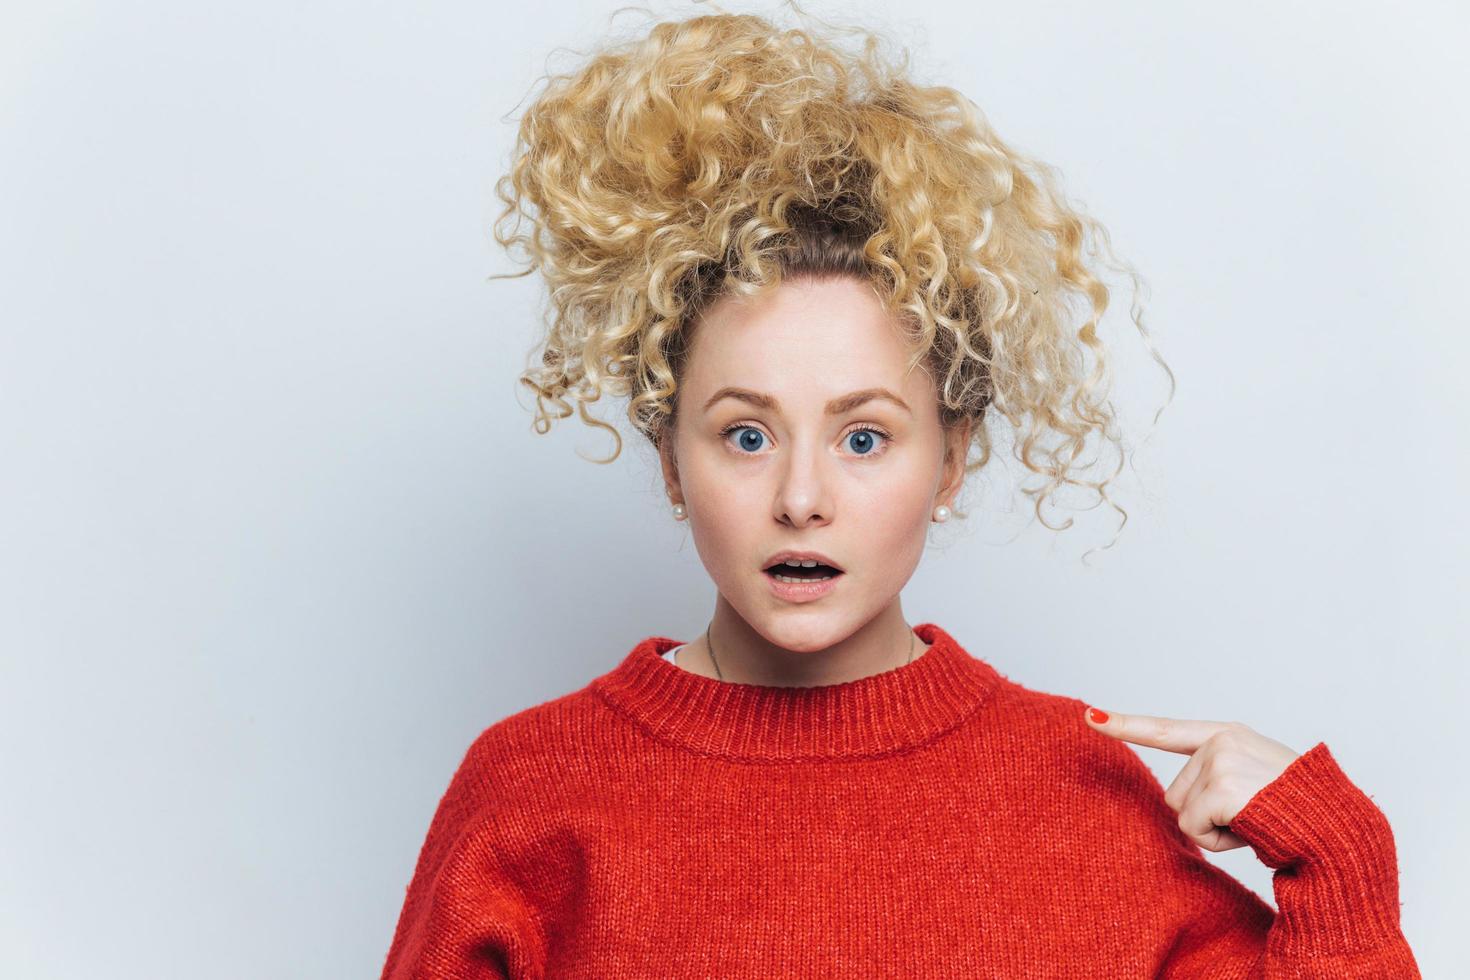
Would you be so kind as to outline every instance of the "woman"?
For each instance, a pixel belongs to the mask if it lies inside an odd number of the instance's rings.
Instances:
[[[853,57],[806,31],[782,32],[756,16],[713,16],[656,25],[648,38],[605,51],[551,84],[523,118],[515,163],[499,192],[535,231],[517,238],[548,282],[556,311],[540,365],[523,379],[538,393],[538,431],[570,413],[569,394],[584,406],[606,392],[629,396],[629,419],[657,447],[673,519],[686,520],[719,596],[707,630],[689,643],[650,635],[583,689],[500,720],[471,745],[433,817],[384,966],[383,977],[1111,977],[1418,976],[1399,926],[1395,845],[1385,816],[1342,772],[1323,742],[1300,754],[1242,724],[1110,715],[1012,682],[935,623],[908,625],[898,596],[920,560],[929,528],[952,517],[965,476],[988,461],[990,408],[1023,432],[1018,457],[1056,487],[1083,484],[1072,468],[1089,433],[1115,439],[1100,379],[1082,363],[1109,297],[1084,246],[1106,234],[1063,200],[1043,166],[1015,152],[951,89],[916,87],[872,52]],[[1277,911],[1202,855],[1248,843],[1275,872]],[[1166,749],[1189,758],[1167,792],[1126,742]]]

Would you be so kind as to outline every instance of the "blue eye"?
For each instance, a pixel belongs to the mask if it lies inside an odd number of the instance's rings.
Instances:
[[[849,431],[843,439],[858,457],[876,457],[886,450],[890,437],[886,432],[875,427],[863,425]],[[760,430],[753,426],[736,422],[720,432],[721,437],[726,438],[731,434],[737,432],[744,433],[738,441],[741,448],[748,454],[754,453],[762,447],[766,438]],[[882,441],[875,450],[874,436],[879,437]]]
[[[877,430],[869,428],[858,428],[848,434],[849,446],[857,450],[859,455],[876,455],[869,451],[874,443],[873,436],[878,436],[886,440],[886,436]],[[856,444],[851,441],[857,439]],[[865,447],[860,449],[857,447]]]
[[[742,436],[740,440],[742,447],[753,452],[761,447],[759,440],[764,440],[764,436],[759,430],[749,426],[735,426],[726,430],[722,435],[727,435],[731,432],[742,430],[754,436],[754,441],[748,436]]]

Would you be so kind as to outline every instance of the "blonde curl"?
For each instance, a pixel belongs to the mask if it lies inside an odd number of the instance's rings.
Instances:
[[[1052,529],[1041,506],[1062,485],[1089,487],[1127,518],[1105,489],[1124,461],[1100,482],[1076,476],[1088,437],[1095,432],[1122,449],[1109,391],[1109,360],[1096,330],[1110,302],[1101,267],[1120,269],[1134,282],[1133,322],[1174,384],[1141,319],[1138,272],[1113,255],[1106,228],[1064,198],[1055,169],[1008,146],[969,99],[947,86],[918,86],[908,78],[908,50],[895,63],[883,57],[881,37],[858,27],[835,30],[863,38],[861,52],[846,53],[829,32],[778,26],[757,15],[723,13],[655,23],[645,36],[606,43],[570,72],[544,75],[545,88],[522,115],[509,170],[494,186],[505,207],[493,226],[497,243],[525,253],[527,268],[504,279],[542,273],[552,308],[539,359],[518,380],[536,394],[535,432],[544,434],[576,404],[583,422],[612,433],[618,458],[622,437],[586,410],[605,393],[628,398],[628,419],[656,447],[671,431],[683,361],[700,312],[722,295],[760,295],[790,277],[852,276],[867,282],[914,342],[914,360],[934,377],[945,430],[969,423],[979,458],[965,464],[966,475],[987,465],[993,452],[987,417],[992,406],[1017,432],[1015,458],[1047,482],[1025,489],[1042,524]]]

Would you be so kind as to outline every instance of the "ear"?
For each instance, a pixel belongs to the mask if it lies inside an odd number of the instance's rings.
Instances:
[[[970,440],[973,430],[973,419],[967,419],[962,425],[945,433],[946,441],[944,467],[942,482],[938,495],[938,502],[951,507],[963,483],[965,475],[964,468],[968,455]]]
[[[660,434],[659,453],[661,467],[665,484],[668,491],[670,504],[684,502],[678,472],[673,422],[668,421]]]

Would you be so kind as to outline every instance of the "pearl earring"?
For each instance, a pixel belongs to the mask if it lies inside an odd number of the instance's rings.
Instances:
[[[687,509],[683,503],[679,503],[672,506],[672,513],[675,520],[681,521],[686,519],[687,515]]]
[[[934,522],[946,522],[950,517],[952,512],[948,506],[940,505],[934,509],[933,518]]]

